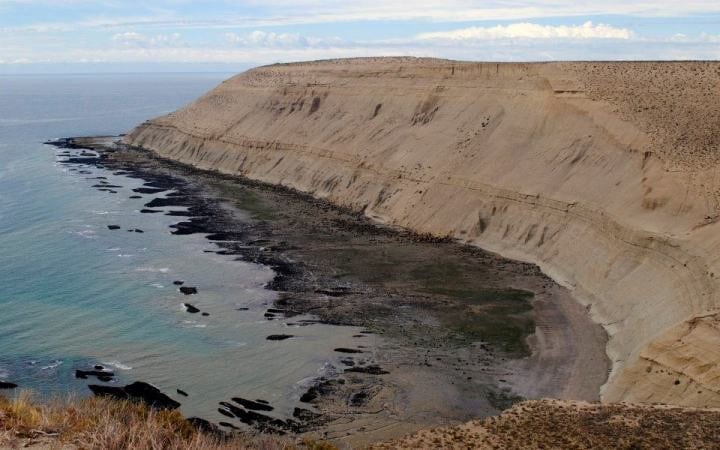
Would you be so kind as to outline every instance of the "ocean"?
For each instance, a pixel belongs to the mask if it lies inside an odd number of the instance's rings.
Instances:
[[[263,314],[278,294],[263,287],[274,275],[270,268],[210,252],[217,247],[200,235],[171,235],[169,226],[179,218],[162,214],[140,214],[145,199],[130,198],[143,181],[96,168],[73,172],[61,162],[57,149],[42,143],[51,139],[73,136],[117,135],[150,118],[175,110],[213,87],[230,74],[0,76],[0,380],[13,382],[44,397],[89,395],[88,384],[99,381],[75,378],[75,370],[102,365],[117,375],[110,384],[121,385],[139,380],[151,383],[183,404],[182,413],[218,421],[217,403],[235,396],[270,401],[277,417],[289,416],[311,381],[331,369],[338,357],[333,348],[351,340],[354,328],[320,325],[292,330],[296,338],[282,343],[265,340],[267,335],[287,333],[287,323],[264,320]],[[182,304],[188,299],[172,283],[183,279],[200,290],[191,300],[209,313],[209,317],[188,314]],[[91,187],[103,176],[118,194]],[[109,230],[110,224],[122,224],[123,230]],[[127,233],[124,228],[141,229],[145,233]],[[187,398],[177,394],[177,388],[190,394]]]

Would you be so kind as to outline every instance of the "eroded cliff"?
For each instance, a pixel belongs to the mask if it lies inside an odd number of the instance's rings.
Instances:
[[[547,274],[568,287],[609,334],[608,353],[614,368],[601,394],[604,401],[664,402],[697,406],[720,406],[720,301],[717,282],[720,204],[717,161],[720,149],[720,63],[574,63],[518,64],[470,63],[426,59],[394,58],[343,60],[261,67],[238,75],[181,110],[143,124],[126,136],[125,142],[198,167],[288,186],[361,211],[380,221],[438,235],[448,235],[513,258],[537,263]]]

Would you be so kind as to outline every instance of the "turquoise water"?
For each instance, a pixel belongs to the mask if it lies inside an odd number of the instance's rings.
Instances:
[[[292,329],[296,339],[274,343],[264,338],[270,334],[288,333],[286,323],[262,319],[276,295],[262,286],[274,276],[271,269],[203,251],[217,249],[201,235],[174,236],[167,227],[179,219],[161,214],[142,214],[138,211],[154,196],[130,200],[131,190],[142,185],[143,181],[115,175],[102,169],[86,168],[92,174],[81,174],[58,163],[57,150],[42,143],[58,137],[119,134],[147,119],[173,110],[216,85],[225,75],[116,75],[0,77],[0,380],[8,380],[44,395],[86,394],[88,381],[74,379],[74,370],[100,364],[116,369],[119,385],[138,380],[150,382],[183,403],[183,413],[217,420],[223,417],[216,413],[218,402],[237,396],[270,400],[279,417],[290,412],[311,379],[322,374],[338,361],[331,349],[350,344],[354,329],[321,325]],[[190,315],[182,309],[182,301],[188,301],[171,282],[179,278],[198,288],[200,293],[189,300],[211,316]],[[109,183],[120,186],[117,196],[91,188],[95,176],[106,176]],[[107,230],[110,224],[145,230],[143,234]],[[187,399],[174,394],[178,387],[191,395]]]

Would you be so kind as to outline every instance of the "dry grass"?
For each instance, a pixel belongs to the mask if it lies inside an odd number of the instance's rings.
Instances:
[[[130,448],[153,450],[168,449],[215,450],[228,449],[287,450],[297,448],[290,439],[273,436],[238,434],[230,438],[198,432],[178,411],[155,411],[135,403],[94,397],[78,400],[55,400],[44,404],[35,403],[29,393],[21,393],[11,400],[0,396],[0,448],[16,448],[28,446],[40,446],[44,448],[71,448],[117,450]],[[303,448],[312,448],[317,444],[308,442]]]
[[[471,449],[487,450],[562,449],[608,449],[641,450],[720,449],[720,409],[703,409],[627,404],[597,404],[551,400],[524,402],[516,405],[499,416],[470,422],[458,426],[425,430],[399,440],[370,447],[376,450],[421,449]]]

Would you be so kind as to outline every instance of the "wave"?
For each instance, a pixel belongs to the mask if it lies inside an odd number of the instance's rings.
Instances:
[[[131,370],[134,368],[133,367],[121,363],[121,362],[114,360],[110,361],[101,361],[102,366],[108,366],[113,367],[120,370]]]
[[[63,364],[63,360],[54,360],[47,365],[40,367],[40,370],[47,371],[56,369],[58,367]]]
[[[96,233],[94,230],[87,229],[85,230],[72,232],[70,233],[75,234],[84,238],[90,239],[94,239],[97,238]]]
[[[147,267],[140,267],[135,269],[135,271],[140,272],[161,273],[168,273],[172,270],[171,269],[166,267],[158,268],[157,268],[149,266]]]

